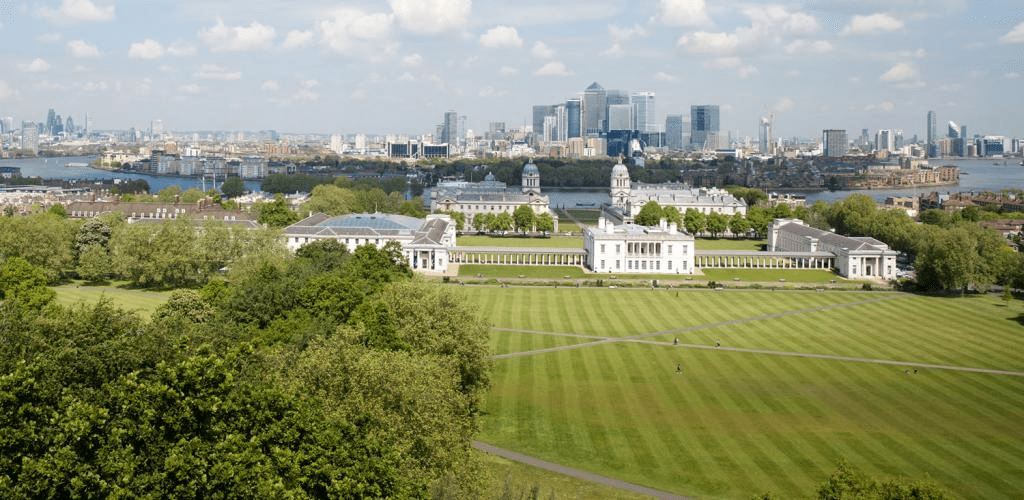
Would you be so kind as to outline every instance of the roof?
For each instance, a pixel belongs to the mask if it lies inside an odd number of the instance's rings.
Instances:
[[[802,224],[792,222],[781,225],[779,228],[793,234],[818,239],[819,241],[838,248],[844,248],[850,251],[867,250],[884,250],[888,249],[887,245],[873,238],[867,237],[848,237],[837,234],[830,231],[826,231]]]
[[[284,229],[284,234],[293,236],[391,238],[404,237],[410,239],[412,245],[443,245],[444,238],[452,223],[450,218],[432,216],[426,220],[395,214],[371,213],[351,214],[334,217],[321,213],[316,213]]]
[[[370,214],[351,214],[325,219],[314,225],[321,227],[359,229],[365,229],[381,231],[415,231],[423,224],[423,220],[412,217],[400,215],[376,213]]]

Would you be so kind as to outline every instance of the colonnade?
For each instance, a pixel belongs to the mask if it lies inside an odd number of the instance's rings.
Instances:
[[[700,268],[736,268],[759,269],[814,269],[829,270],[835,266],[834,255],[823,252],[808,253],[770,252],[740,252],[732,253],[720,251],[713,253],[703,253],[698,251],[695,257],[695,267]]]
[[[586,262],[586,252],[582,249],[569,249],[553,248],[549,249],[537,248],[488,248],[456,247],[449,252],[450,262],[456,264],[477,264],[535,266],[583,266]]]

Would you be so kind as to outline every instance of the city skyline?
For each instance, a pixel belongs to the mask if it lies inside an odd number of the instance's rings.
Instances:
[[[956,121],[979,134],[1022,135],[1021,72],[1019,52],[1024,46],[1024,11],[1007,9],[998,2],[849,1],[784,3],[684,0],[488,4],[466,0],[390,0],[386,3],[344,2],[326,7],[311,1],[198,2],[194,1],[133,3],[101,0],[52,0],[29,3],[6,3],[0,10],[0,116],[13,116],[16,121],[44,121],[49,108],[81,124],[88,112],[96,129],[144,127],[160,119],[167,130],[276,130],[313,133],[432,134],[448,109],[466,117],[466,127],[482,136],[490,122],[505,122],[512,128],[531,124],[533,106],[584,97],[586,86],[596,81],[607,89],[654,93],[658,99],[653,123],[663,126],[668,115],[686,115],[693,104],[712,103],[721,106],[721,132],[757,138],[759,118],[773,114],[775,137],[820,137],[822,129],[903,129],[906,136],[926,136],[926,113],[935,111],[938,122]]]

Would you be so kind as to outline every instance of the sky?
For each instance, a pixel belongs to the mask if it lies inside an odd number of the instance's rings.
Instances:
[[[49,107],[81,124],[89,112],[95,129],[148,128],[151,120],[161,119],[165,130],[273,130],[296,133],[430,134],[451,108],[466,116],[468,128],[483,134],[490,122],[504,122],[510,128],[528,125],[534,104],[554,104],[576,96],[594,81],[609,89],[655,92],[658,122],[668,114],[688,114],[692,104],[719,104],[722,129],[756,138],[759,117],[774,114],[776,137],[820,137],[822,129],[847,129],[853,138],[863,129],[903,129],[906,137],[925,135],[926,112],[935,110],[941,134],[949,120],[968,127],[968,133],[1024,137],[1024,0],[809,0],[793,3],[720,0],[400,0],[357,1],[263,0],[60,0],[0,1],[0,116],[43,122]]]

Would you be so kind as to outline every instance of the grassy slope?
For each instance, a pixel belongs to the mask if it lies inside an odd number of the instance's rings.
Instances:
[[[1018,430],[1024,414],[1024,377],[928,370],[906,376],[903,367],[676,347],[667,342],[676,335],[683,342],[708,343],[720,338],[725,345],[1024,370],[1024,363],[1015,356],[1024,346],[1024,335],[1014,313],[992,298],[945,299],[888,294],[789,292],[731,292],[618,290],[492,289],[471,295],[499,327],[618,336],[747,319],[728,326],[663,334],[664,345],[613,343],[497,361],[481,439],[545,459],[684,494],[740,499],[769,490],[786,498],[809,495],[842,455],[872,475],[930,476],[960,496],[1009,499],[1024,489],[1024,438]],[[529,335],[495,332],[496,344],[509,353],[539,348]],[[683,376],[674,373],[677,362],[685,367]]]

